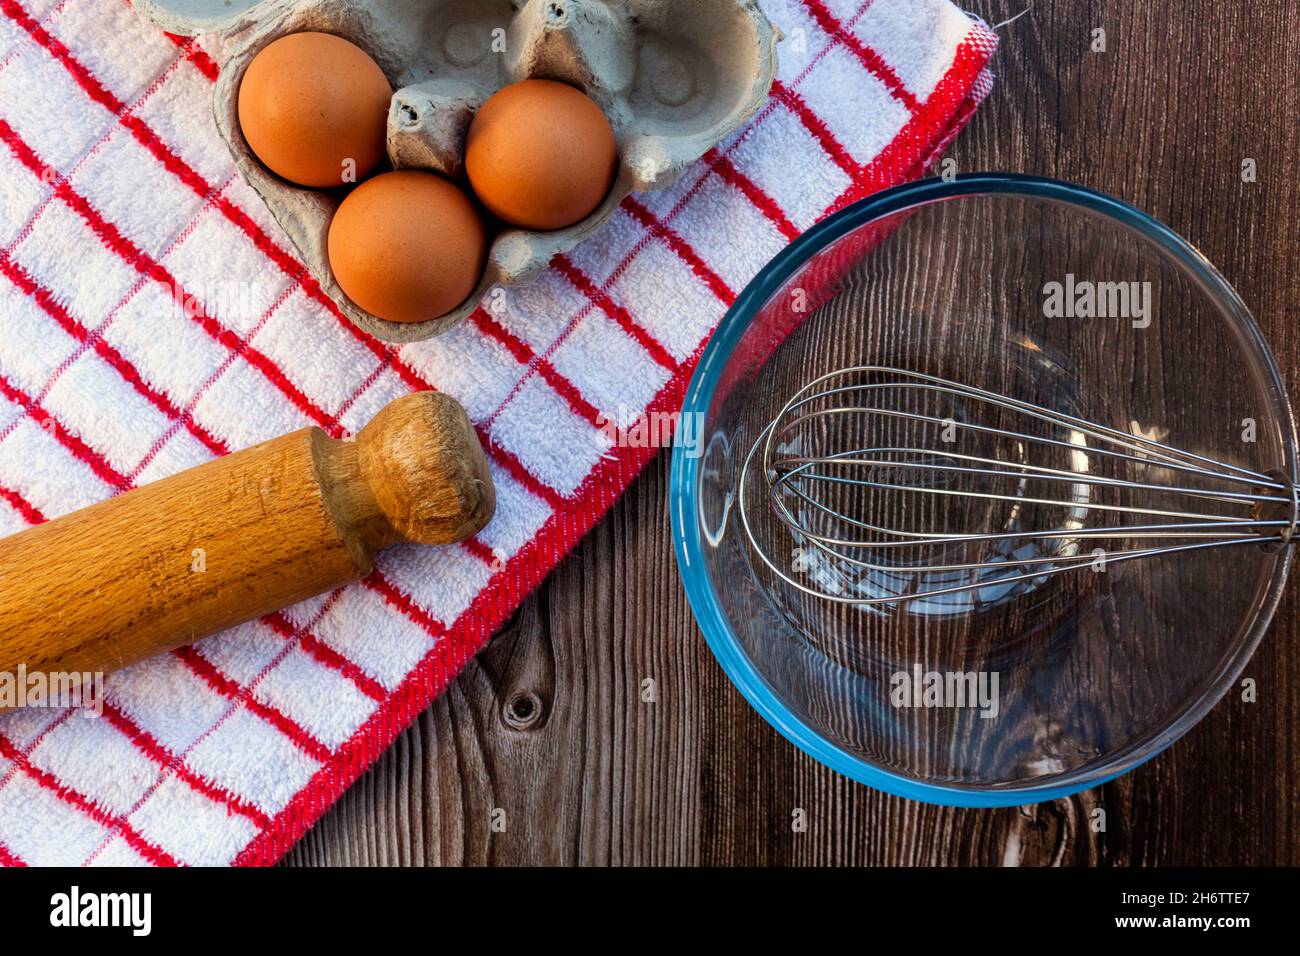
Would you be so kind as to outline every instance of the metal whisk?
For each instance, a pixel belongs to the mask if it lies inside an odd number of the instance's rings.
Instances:
[[[826,374],[799,390],[757,438],[740,473],[739,511],[745,534],[768,569],[807,595],[852,605],[871,606],[919,602],[943,614],[1002,602],[1067,572],[1176,553],[1244,545],[1280,548],[1290,545],[1300,516],[1300,491],[1287,477],[1242,468],[1036,405],[930,375],[888,367],[860,366]]]

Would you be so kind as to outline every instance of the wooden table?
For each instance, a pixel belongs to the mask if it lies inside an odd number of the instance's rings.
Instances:
[[[1258,702],[1247,704],[1231,693],[1195,730],[1164,755],[1120,780],[1075,798],[1019,809],[972,811],[930,807],[877,793],[830,772],[795,750],[755,715],[722,675],[692,620],[673,562],[666,502],[668,461],[662,455],[441,699],[421,717],[286,858],[293,865],[324,864],[1300,864],[1300,634],[1296,601],[1289,597],[1246,673],[1258,683]],[[1245,297],[1277,354],[1293,394],[1300,394],[1300,142],[1298,3],[1285,0],[1036,0],[1027,14],[1002,28],[995,93],[949,153],[962,171],[1012,170],[1058,177],[1106,191],[1146,209],[1198,244]],[[1020,12],[1031,0],[966,0],[964,6],[996,24]],[[1106,832],[1092,833],[1088,813],[1097,806],[1107,810]],[[639,686],[649,676],[658,684],[658,702],[642,703]],[[807,832],[791,832],[796,807],[808,814]],[[1243,161],[1254,159],[1258,181],[1243,183]],[[1097,29],[1105,30],[1105,53],[1092,50]]]

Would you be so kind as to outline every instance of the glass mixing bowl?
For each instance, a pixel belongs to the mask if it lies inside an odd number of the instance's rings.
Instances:
[[[1241,299],[1197,250],[1161,224],[1122,202],[1076,186],[1037,178],[992,174],[904,185],[862,201],[813,228],[772,262],[742,294],[706,347],[683,405],[702,439],[674,448],[671,509],[678,563],[697,620],[727,676],[766,720],[807,754],[854,779],[898,795],[947,805],[1008,806],[1058,798],[1102,783],[1154,756],[1187,731],[1234,685],[1274,613],[1291,562],[1291,549],[1255,545],[1165,555],[1037,580],[985,600],[933,600],[877,608],[818,600],[792,584],[811,573],[787,528],[775,521],[761,482],[740,481],[746,458],[773,419],[803,384],[847,366],[885,366],[949,378],[1215,459],[1292,480],[1296,474],[1295,429],[1285,390],[1270,353]],[[960,531],[994,532],[1006,526],[1005,501],[1000,508],[967,509]],[[754,521],[754,542],[745,535],[740,506]],[[784,576],[759,559],[760,546]],[[941,414],[961,418],[960,401]]]

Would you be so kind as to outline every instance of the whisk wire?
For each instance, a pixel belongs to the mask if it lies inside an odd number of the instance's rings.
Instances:
[[[798,591],[817,597],[863,606],[900,604],[975,592],[963,600],[974,603],[988,593],[1005,594],[1081,568],[1244,544],[1289,544],[1295,529],[1300,499],[1292,482],[1021,400],[922,373],[879,366],[858,366],[820,376],[799,390],[755,440],[740,471],[740,515],[745,534],[766,566]],[[755,474],[777,524],[789,537],[802,570],[781,568],[762,545],[749,515],[750,481]],[[943,443],[850,441],[847,449],[818,455],[815,443],[829,431],[864,432],[863,426],[944,432]],[[950,527],[953,512],[1003,516],[1001,527]],[[957,450],[956,437],[995,443],[994,453]],[[945,406],[965,410],[965,415],[934,414]],[[996,417],[977,421],[973,409]],[[876,397],[893,399],[877,407]]]

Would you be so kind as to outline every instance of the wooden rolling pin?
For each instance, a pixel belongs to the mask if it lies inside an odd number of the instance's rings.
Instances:
[[[354,440],[335,441],[316,427],[290,434],[0,540],[0,673],[32,672],[108,672],[315,596],[368,574],[378,551],[402,541],[436,545],[458,542],[481,530],[492,516],[496,501],[483,450],[463,409],[447,396],[426,392],[407,396],[386,407]]]

